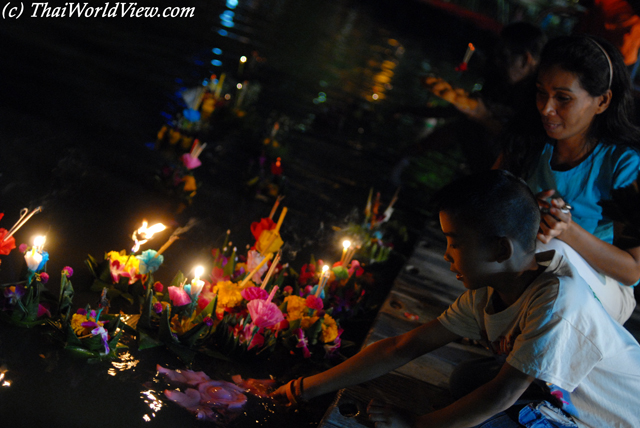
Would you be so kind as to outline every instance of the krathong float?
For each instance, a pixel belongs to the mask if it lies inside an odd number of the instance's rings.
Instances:
[[[103,289],[107,289],[107,297],[109,301],[122,298],[135,307],[143,303],[146,295],[145,291],[153,282],[152,274],[159,269],[164,260],[164,256],[158,251],[149,249],[137,254],[141,247],[157,233],[162,231],[166,228],[163,224],[158,223],[149,227],[145,219],[141,227],[133,232],[132,237],[134,244],[130,252],[124,250],[107,252],[101,262],[89,255],[85,262],[94,277],[94,281],[91,287],[92,291],[102,293]]]
[[[220,380],[213,380],[202,371],[196,372],[188,369],[180,370],[173,370],[157,365],[158,374],[162,376],[170,383],[171,387],[177,387],[181,389],[165,389],[164,393],[166,397],[195,415],[198,420],[217,422],[226,422],[238,413],[247,403],[247,393],[260,398],[266,398],[276,382],[270,379],[250,379],[244,380],[238,375],[232,377],[234,383]]]
[[[50,303],[43,294],[47,291],[45,285],[49,279],[49,275],[45,270],[46,264],[49,259],[49,255],[43,248],[46,240],[45,236],[39,236],[34,239],[34,243],[30,248],[25,244],[20,245],[20,251],[23,252],[26,267],[19,281],[1,285],[2,293],[0,307],[0,317],[12,324],[23,327],[30,327],[43,324],[51,316],[50,309]]]
[[[390,220],[394,210],[394,206],[398,199],[399,189],[395,193],[386,209],[380,213],[381,197],[380,192],[376,193],[375,199],[373,199],[373,190],[371,188],[364,211],[364,217],[361,221],[353,220],[346,227],[342,228],[335,227],[338,236],[347,237],[349,241],[349,245],[343,249],[343,257],[348,256],[349,261],[355,254],[361,260],[370,264],[385,262],[393,250],[394,242],[408,240],[408,234],[406,228],[399,223]]]

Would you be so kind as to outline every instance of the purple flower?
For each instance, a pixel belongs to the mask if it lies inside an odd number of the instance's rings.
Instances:
[[[10,305],[15,305],[21,298],[25,294],[26,290],[24,286],[21,284],[16,286],[12,286],[4,288],[4,297],[8,300]]]
[[[304,332],[302,329],[298,328],[298,329],[294,330],[294,334],[295,334],[298,341],[296,347],[301,348],[302,348],[304,358],[308,358],[312,355],[308,348],[308,339],[305,337]]]
[[[153,307],[154,311],[158,314],[162,313],[163,308],[161,303],[159,302],[158,302],[153,305]]]
[[[63,276],[65,274],[68,276],[66,277],[70,277],[72,276],[74,272],[72,268],[69,266],[65,266],[62,271]]]
[[[99,326],[95,328],[90,332],[94,335],[99,335],[102,337],[102,341],[105,348],[105,354],[109,354],[110,350],[108,343],[108,334],[104,327]],[[84,322],[82,325],[84,326]]]
[[[49,277],[48,273],[44,272],[40,274],[40,281],[44,284],[48,283]]]
[[[87,313],[86,309],[82,308],[80,308],[77,310],[77,314],[82,315],[86,315]]]
[[[203,321],[206,325],[210,327],[212,326],[214,322],[212,318],[208,316],[204,318]]]

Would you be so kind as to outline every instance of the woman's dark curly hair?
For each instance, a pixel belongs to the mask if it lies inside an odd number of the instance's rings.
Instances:
[[[592,36],[582,35],[558,37],[548,42],[542,51],[539,70],[547,70],[556,66],[574,74],[578,77],[581,87],[594,97],[605,94],[609,88],[609,80],[611,79],[612,98],[609,107],[602,113],[596,116],[589,130],[589,140],[611,144],[639,146],[640,140],[640,129],[633,122],[635,113],[631,89],[630,77],[619,50],[606,40]],[[540,117],[535,104],[535,88],[532,86],[530,101],[510,124],[504,136],[503,156],[504,160],[501,166],[523,177],[527,173],[543,147],[547,136],[541,124]],[[602,49],[604,49],[611,61],[611,67],[607,58]]]

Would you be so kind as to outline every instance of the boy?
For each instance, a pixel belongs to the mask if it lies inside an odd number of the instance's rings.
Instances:
[[[368,409],[370,419],[379,427],[472,427],[487,421],[483,426],[517,427],[521,426],[564,427],[640,427],[640,346],[626,330],[610,318],[582,280],[562,258],[553,252],[535,254],[535,243],[540,217],[537,202],[525,183],[505,171],[493,170],[466,177],[444,188],[437,197],[441,226],[447,240],[445,259],[467,289],[439,318],[402,335],[378,341],[343,363],[317,375],[291,382],[274,392],[275,397],[288,396],[290,400],[307,399],[342,388],[367,381],[395,369],[421,355],[462,337],[483,341],[498,356],[506,357],[495,377],[443,409],[420,416],[404,415],[373,401]],[[561,399],[562,411],[546,401],[530,403],[519,411],[506,413],[534,382],[550,385],[553,396]]]

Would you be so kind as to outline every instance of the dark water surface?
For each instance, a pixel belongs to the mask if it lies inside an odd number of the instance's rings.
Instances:
[[[432,101],[417,79],[428,72],[454,77],[469,90],[475,82],[473,76],[456,76],[453,70],[471,40],[480,48],[475,60],[482,62],[482,46],[489,46],[493,36],[450,16],[411,1],[228,0],[188,2],[196,8],[194,18],[173,19],[25,18],[0,21],[0,68],[2,83],[0,109],[0,211],[6,214],[0,226],[10,229],[22,207],[45,208],[15,235],[18,244],[46,231],[52,292],[60,285],[56,274],[67,264],[75,269],[76,306],[95,305],[97,297],[88,291],[92,278],[82,263],[88,253],[98,257],[106,252],[130,247],[130,235],[143,218],[175,225],[193,217],[201,220],[196,230],[174,244],[156,278],[167,283],[178,269],[186,272],[199,262],[206,266],[211,248],[220,244],[227,228],[238,243],[250,243],[249,224],[268,214],[272,202],[259,201],[244,185],[262,140],[277,120],[287,123],[285,173],[288,181],[286,203],[290,210],[282,230],[287,245],[284,259],[299,267],[312,254],[325,258],[339,257],[340,249],[330,231],[332,225],[342,226],[353,209],[362,209],[371,186],[389,199],[399,183],[393,179],[393,168],[424,129],[424,117],[398,113],[419,108]],[[161,396],[162,384],[155,377],[156,363],[180,369],[181,362],[164,350],[131,351],[116,362],[91,365],[72,359],[39,329],[21,330],[0,324],[0,364],[4,377],[0,390],[0,416],[2,427],[69,427],[202,426],[194,417]],[[185,108],[178,93],[223,72],[227,74],[226,92],[235,93],[234,85],[247,79],[256,93],[243,124],[222,126],[212,136],[196,176],[202,183],[191,207],[177,215],[174,201],[154,188],[153,177],[163,161],[159,153],[149,147],[161,125]],[[227,363],[201,358],[195,364],[213,378],[274,376],[280,380],[323,368],[282,354],[261,364]],[[326,397],[295,413],[253,400],[229,426],[316,426],[331,398]],[[424,183],[406,182],[396,212],[414,237],[424,223]],[[23,261],[16,251],[2,259],[1,282],[14,279]],[[239,57],[252,58],[239,75]],[[151,6],[175,6],[166,0],[159,0]],[[399,252],[411,251],[411,240]]]

